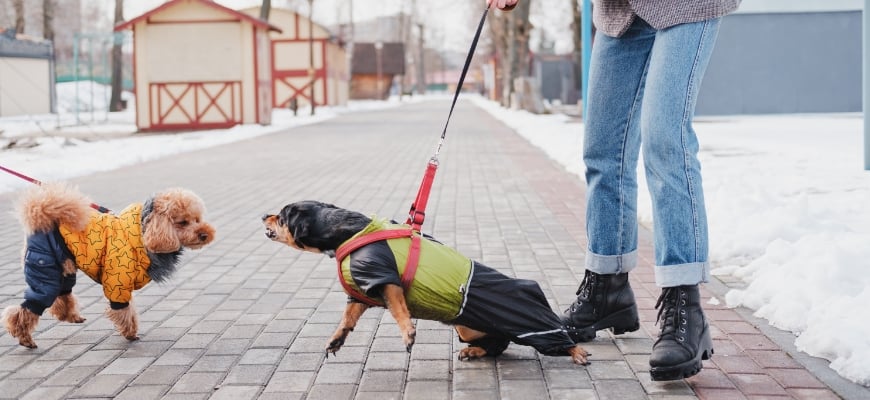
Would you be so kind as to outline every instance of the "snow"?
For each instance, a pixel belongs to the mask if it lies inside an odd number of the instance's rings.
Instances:
[[[794,333],[797,349],[831,361],[830,367],[847,379],[870,387],[870,320],[860,317],[870,300],[870,172],[863,170],[862,114],[827,114],[817,115],[747,116],[696,119],[695,126],[699,139],[710,234],[710,252],[714,275],[736,277],[746,282],[746,289],[729,291],[723,300],[731,307],[746,306],[776,327]],[[93,112],[78,112],[83,124],[76,123],[75,106],[64,106],[60,115],[0,118],[0,165],[46,180],[62,180],[202,148],[245,139],[306,124],[317,123],[347,112],[361,112],[374,108],[402,106],[403,102],[353,102],[346,107],[319,107],[314,117],[302,109],[295,118],[289,110],[274,110],[272,126],[245,125],[222,131],[219,135],[204,131],[158,135],[134,135],[133,112],[107,113],[95,104]],[[480,97],[462,96],[472,100],[582,179],[582,123],[563,114],[535,115],[522,111],[505,109]],[[651,204],[640,172],[639,218],[644,225],[652,224]],[[30,184],[10,175],[0,173],[0,193],[16,191]],[[60,104],[71,104],[70,87],[58,86]],[[90,84],[79,86],[79,97],[90,106]],[[17,141],[16,148],[1,150],[10,141]],[[710,304],[718,304],[720,299],[711,299]],[[410,101],[422,101],[421,95]]]
[[[859,114],[826,114],[819,115],[739,116],[713,118],[697,117],[694,125],[701,144],[700,154],[710,236],[710,258],[713,264],[713,275],[730,275],[741,279],[748,285],[743,290],[729,290],[724,300],[729,307],[746,306],[777,328],[795,333],[798,350],[832,361],[830,367],[846,379],[870,387],[870,320],[861,316],[870,301],[870,172],[863,169],[863,116]],[[504,109],[489,101],[475,100],[480,105],[582,179],[582,125],[563,115],[534,116],[523,111]],[[642,224],[652,226],[651,205],[643,175],[639,168],[639,218]]]

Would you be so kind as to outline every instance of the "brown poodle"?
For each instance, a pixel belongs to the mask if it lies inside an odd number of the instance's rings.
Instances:
[[[25,193],[18,205],[19,215],[27,237],[24,252],[24,273],[27,286],[24,295],[25,301],[19,306],[9,306],[2,312],[2,320],[7,330],[23,347],[36,348],[32,335],[42,314],[46,309],[60,321],[83,323],[72,292],[78,268],[101,285],[109,304],[106,314],[122,335],[129,340],[138,340],[138,316],[131,304],[133,291],[141,288],[151,281],[164,282],[174,273],[183,248],[198,249],[212,242],[215,232],[214,228],[203,220],[205,208],[201,199],[188,189],[172,188],[155,194],[144,203],[133,203],[116,215],[99,213],[90,208],[91,201],[73,187],[55,183],[35,187]]]

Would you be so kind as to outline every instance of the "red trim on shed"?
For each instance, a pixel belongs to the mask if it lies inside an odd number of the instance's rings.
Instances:
[[[155,14],[174,6],[179,3],[184,2],[196,2],[215,9],[229,14],[233,16],[238,20],[244,20],[249,21],[256,26],[270,30],[281,32],[281,29],[262,20],[221,5],[210,0],[170,0],[165,3],[139,16],[116,26],[113,30],[118,31],[130,28],[135,24],[145,19],[149,19],[147,23],[154,23],[154,21],[150,21],[150,17]],[[184,23],[188,23],[193,21],[178,21]]]
[[[150,112],[149,130],[201,129],[226,128],[242,123],[243,106],[242,85],[241,81],[210,81],[208,82],[153,82],[149,84]],[[168,121],[170,117],[177,119],[181,116],[185,117],[183,122],[174,122]],[[163,97],[168,97],[171,104],[163,105]],[[228,108],[219,104],[220,99],[230,104]],[[192,108],[185,102],[193,102]],[[210,121],[204,121],[204,117],[209,117]],[[219,116],[215,114],[212,110],[216,110]],[[177,88],[173,92],[170,87]]]

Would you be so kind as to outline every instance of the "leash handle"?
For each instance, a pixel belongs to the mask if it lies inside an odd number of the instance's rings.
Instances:
[[[23,174],[0,165],[0,170],[4,171],[8,173],[31,183],[41,186],[43,183],[40,181]],[[94,203],[90,203],[90,207],[93,208],[101,213],[111,213],[111,210],[109,209]]]
[[[437,147],[433,158],[437,160],[438,155],[445,139],[448,125],[454,109],[472,60],[489,10],[488,6],[484,11],[481,17],[478,25],[463,67],[453,98],[449,113],[442,132],[439,143]]]

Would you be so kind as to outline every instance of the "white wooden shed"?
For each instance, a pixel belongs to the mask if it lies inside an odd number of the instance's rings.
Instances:
[[[136,98],[136,122],[140,131],[226,128],[239,124],[270,124],[272,107],[269,30],[281,30],[262,20],[223,6],[210,0],[170,0],[160,6],[115,27],[116,31],[133,29],[134,91]]]
[[[55,87],[54,56],[51,42],[31,40],[20,35],[15,35],[14,30],[0,31],[0,117],[21,115],[46,114],[55,111]]]
[[[295,97],[299,106],[307,105],[311,103],[312,85],[315,105],[345,105],[349,97],[349,87],[350,75],[346,50],[326,28],[291,10],[280,8],[271,8],[268,22],[280,28],[280,32],[270,32],[273,87],[273,107],[286,108]],[[259,15],[260,7],[252,7],[239,11],[254,16]]]

